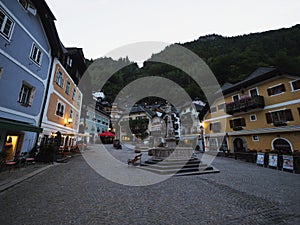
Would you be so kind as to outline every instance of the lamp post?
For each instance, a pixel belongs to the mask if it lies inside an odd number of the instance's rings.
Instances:
[[[205,151],[204,140],[204,129],[203,125],[200,125],[200,133],[202,148],[202,150]]]

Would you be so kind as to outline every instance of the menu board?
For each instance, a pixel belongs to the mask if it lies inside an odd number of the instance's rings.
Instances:
[[[269,166],[276,167],[277,167],[278,161],[278,155],[276,154],[269,154]]]
[[[264,165],[264,153],[257,153],[257,157],[256,164],[259,165]]]
[[[293,166],[293,156],[289,155],[283,155],[283,169],[293,170],[294,169]]]

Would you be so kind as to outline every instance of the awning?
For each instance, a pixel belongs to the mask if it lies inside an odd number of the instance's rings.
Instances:
[[[0,119],[0,127],[1,129],[5,129],[17,131],[27,131],[31,132],[40,133],[44,130],[43,129],[39,127],[25,123],[20,122],[11,120]]]

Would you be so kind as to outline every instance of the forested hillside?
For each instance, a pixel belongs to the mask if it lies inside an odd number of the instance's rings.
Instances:
[[[242,80],[257,68],[263,66],[271,66],[276,67],[283,71],[291,73],[300,73],[300,24],[290,28],[286,28],[277,30],[232,37],[225,37],[214,34],[201,37],[194,41],[181,44],[180,45],[187,48],[195,53],[207,63],[215,75],[221,85],[227,82],[236,82]],[[107,83],[103,89],[109,101],[113,101],[115,97],[122,88],[130,82],[140,77],[149,76],[162,76],[171,79],[183,87],[189,93],[192,98],[199,97],[205,100],[205,97],[195,82],[179,69],[160,63],[145,62],[143,68],[138,68],[137,64],[133,64],[127,59],[121,59],[117,61],[107,58],[99,58],[97,63],[103,66],[98,67],[96,73],[92,73],[91,77],[93,90],[98,90],[97,88],[103,74],[107,74],[112,69],[124,67],[116,73]],[[152,56],[152,58],[164,53],[164,51]]]

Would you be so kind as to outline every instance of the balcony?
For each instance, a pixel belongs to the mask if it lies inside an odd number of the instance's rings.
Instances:
[[[226,104],[226,113],[232,115],[236,113],[245,112],[250,111],[256,109],[263,109],[265,105],[263,96],[255,96],[253,97],[245,97],[240,99],[240,100],[232,102]]]

